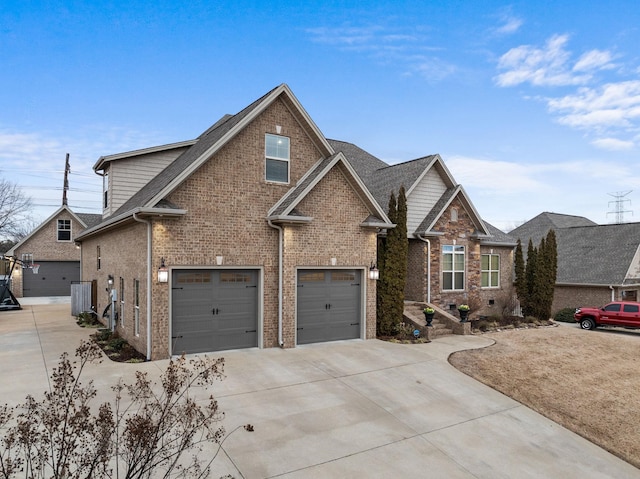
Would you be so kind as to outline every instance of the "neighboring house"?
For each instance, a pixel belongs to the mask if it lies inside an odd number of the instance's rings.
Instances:
[[[563,308],[574,308],[582,306],[601,306],[613,300],[638,301],[640,286],[640,223],[630,223],[599,225],[586,218],[545,212],[510,232],[509,236],[522,241],[524,255],[530,238],[536,248],[551,228],[555,231],[558,250],[558,269],[552,311],[554,313]]]
[[[105,177],[103,222],[75,237],[82,247],[82,279],[99,283],[98,311],[113,303],[118,333],[151,360],[172,355],[251,347],[293,347],[300,344],[343,339],[375,338],[376,283],[368,277],[370,266],[376,262],[378,236],[391,227],[386,211],[390,194],[404,184],[409,195],[410,275],[406,299],[435,302],[448,308],[479,297],[490,311],[497,295],[510,293],[513,239],[482,221],[463,189],[457,185],[438,155],[390,166],[352,144],[326,139],[290,90],[284,83],[236,114],[224,116],[195,140],[101,157],[93,168]]]
[[[511,237],[482,220],[463,188],[456,182],[439,155],[433,155],[398,164],[389,165],[350,143],[330,141],[336,151],[343,151],[381,206],[387,211],[389,199],[392,192],[397,196],[401,185],[405,186],[407,201],[407,230],[409,241],[409,257],[405,300],[433,303],[445,309],[455,310],[460,304],[472,303],[476,314],[488,315],[501,314],[513,297],[512,279],[513,251],[516,243]]]
[[[74,243],[73,238],[83,230],[96,224],[101,220],[101,215],[74,213],[68,206],[63,205],[29,234],[8,251],[6,255],[16,257],[24,263],[35,263],[40,265],[37,274],[33,274],[33,270],[16,267],[11,278],[11,290],[16,297],[63,296],[71,296],[70,283],[80,281],[80,250]]]

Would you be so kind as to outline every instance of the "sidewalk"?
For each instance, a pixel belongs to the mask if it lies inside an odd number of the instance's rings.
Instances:
[[[213,393],[225,414],[223,424],[228,432],[250,422],[256,431],[238,430],[228,437],[213,466],[211,478],[229,474],[239,478],[467,478],[640,478],[639,470],[509,398],[460,373],[446,361],[453,351],[488,346],[491,341],[481,336],[447,336],[427,344],[401,345],[376,340],[323,343],[288,349],[254,349],[224,352],[226,379],[205,394]],[[0,399],[13,404],[23,401],[27,392],[39,397],[48,386],[47,378],[63,350],[72,354],[82,339],[87,339],[91,331],[77,327],[68,304],[26,305],[22,311],[0,312]],[[133,364],[114,363],[107,360],[90,368],[84,380],[93,379],[99,392],[96,403],[112,399],[110,388],[120,377],[131,382],[137,369],[158,376],[168,361]],[[216,452],[213,446],[205,453],[208,457]]]

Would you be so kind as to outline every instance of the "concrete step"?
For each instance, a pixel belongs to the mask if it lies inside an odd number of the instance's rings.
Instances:
[[[404,313],[403,315],[404,321],[413,324],[413,325],[427,330],[428,339],[434,339],[434,338],[453,334],[453,329],[447,326],[447,322],[441,321],[438,318],[438,313],[435,315],[431,326],[427,328],[426,321],[423,310],[426,306],[426,303],[405,303]]]

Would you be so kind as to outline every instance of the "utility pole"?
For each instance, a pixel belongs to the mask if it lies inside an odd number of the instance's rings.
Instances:
[[[62,203],[63,206],[67,206],[68,204],[67,196],[67,192],[69,188],[68,175],[70,171],[69,157],[69,153],[67,153],[66,156],[64,176],[63,194]]]
[[[623,199],[633,191],[632,190],[624,192],[609,193],[609,196],[615,197],[615,200],[610,201],[608,205],[615,204],[615,210],[606,214],[615,214],[616,218],[615,223],[618,224],[624,223],[624,213],[630,213],[633,215],[633,210],[624,210],[624,203],[632,203],[629,199]]]

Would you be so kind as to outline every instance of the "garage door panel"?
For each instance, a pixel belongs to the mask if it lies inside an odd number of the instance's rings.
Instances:
[[[359,270],[301,270],[298,275],[297,322],[297,344],[304,344],[317,342],[359,338],[361,334],[360,316],[361,290],[360,280],[361,274]]]
[[[79,261],[51,261],[49,262],[40,262],[40,267],[37,274],[33,274],[32,269],[23,269],[23,296],[28,297],[59,296],[71,296],[71,282],[80,282],[80,265]]]
[[[172,334],[173,338],[172,354],[204,352],[251,347],[258,347],[258,270],[181,270],[174,272],[174,283],[172,303]]]

